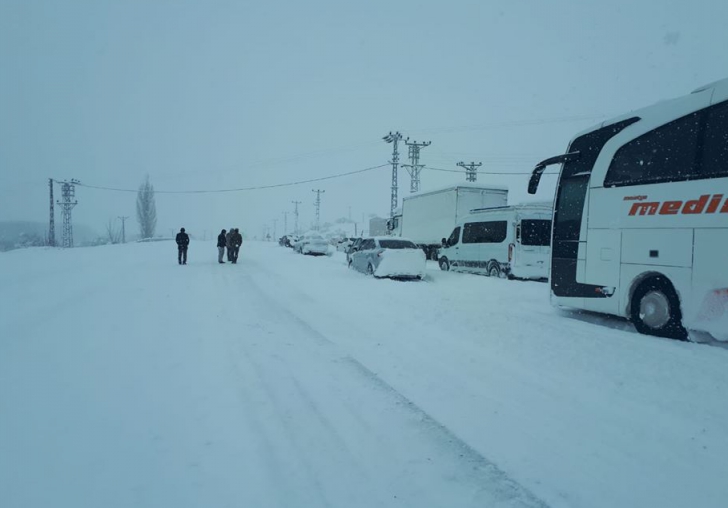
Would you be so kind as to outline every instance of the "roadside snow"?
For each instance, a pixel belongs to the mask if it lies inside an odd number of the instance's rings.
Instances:
[[[639,336],[625,322],[554,310],[548,305],[548,285],[441,272],[431,262],[425,282],[380,281],[348,269],[343,253],[309,258],[273,244],[245,242],[238,265],[217,265],[214,243],[191,245],[189,266],[177,266],[174,244],[163,242],[67,250],[31,249],[0,254],[0,506],[46,507],[211,506],[387,506],[722,507],[728,505],[728,398],[728,350]]]

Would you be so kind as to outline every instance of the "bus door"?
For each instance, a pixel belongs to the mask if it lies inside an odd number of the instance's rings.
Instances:
[[[640,119],[631,118],[586,134],[575,139],[569,149],[569,153],[579,153],[578,159],[565,161],[560,175],[555,205],[552,240],[551,279],[552,294],[557,297],[576,299],[575,304],[584,305],[586,300],[610,298],[613,294],[603,281],[586,283],[587,220],[589,209],[588,203],[589,185],[592,171],[601,150],[610,139],[625,128]]]

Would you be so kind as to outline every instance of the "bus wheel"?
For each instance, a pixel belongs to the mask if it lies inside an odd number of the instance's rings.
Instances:
[[[499,264],[496,262],[491,262],[487,272],[488,276],[493,277],[500,277],[501,275],[501,270]]]
[[[449,261],[446,257],[442,257],[439,261],[439,265],[441,270],[444,271],[449,271],[450,267]]]
[[[646,280],[639,285],[633,295],[631,305],[631,319],[639,333],[680,340],[687,340],[688,335],[681,323],[682,318],[679,299],[671,283],[662,276],[655,276]]]

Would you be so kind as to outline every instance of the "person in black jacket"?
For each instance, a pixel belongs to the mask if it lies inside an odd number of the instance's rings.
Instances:
[[[217,239],[218,257],[218,263],[224,264],[223,257],[227,243],[226,230],[223,228],[220,234]]]
[[[231,228],[226,235],[227,258],[231,263],[233,261],[232,257],[233,253],[233,246],[232,237],[234,232],[234,228]]]
[[[239,232],[239,228],[235,228],[232,237],[231,237],[233,245],[233,256],[232,263],[236,265],[238,257],[239,253],[239,250],[243,242],[242,236]]]
[[[185,228],[181,228],[179,233],[176,236],[176,242],[178,246],[178,262],[180,265],[187,264],[187,253],[189,242],[190,241],[189,237],[185,232]]]

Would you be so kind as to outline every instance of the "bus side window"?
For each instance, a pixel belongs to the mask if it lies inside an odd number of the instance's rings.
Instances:
[[[701,112],[696,112],[673,121],[644,134],[621,147],[616,153],[611,163],[604,181],[604,187],[638,185],[652,183],[688,180],[697,176],[696,156],[700,129]]]
[[[706,126],[702,158],[702,169],[701,173],[703,177],[724,177],[728,176],[728,101],[719,104],[708,109],[706,113]]]

